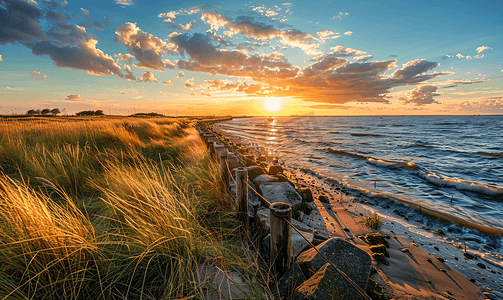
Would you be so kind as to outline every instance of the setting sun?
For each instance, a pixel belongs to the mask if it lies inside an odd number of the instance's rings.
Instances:
[[[271,97],[269,97],[264,99],[264,105],[265,109],[271,112],[274,112],[280,109],[281,107],[281,98]]]

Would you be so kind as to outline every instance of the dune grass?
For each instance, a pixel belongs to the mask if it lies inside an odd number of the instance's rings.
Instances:
[[[234,218],[232,201],[219,185],[220,177],[217,166],[209,157],[205,147],[187,119],[86,117],[88,118],[50,118],[0,119],[0,299],[178,299],[190,297],[200,298],[202,294],[194,274],[196,265],[203,261],[209,261],[223,268],[235,267],[246,270],[248,265],[234,237],[240,225]]]

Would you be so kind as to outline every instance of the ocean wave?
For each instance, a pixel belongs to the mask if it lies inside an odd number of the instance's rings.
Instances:
[[[386,136],[381,134],[363,133],[353,133],[352,131],[351,135],[354,136],[373,136],[375,137]]]
[[[452,178],[446,177],[442,178],[432,173],[428,173],[421,170],[417,173],[418,176],[433,184],[438,186],[451,187],[460,190],[469,191],[483,194],[495,197],[503,197],[503,188],[499,188],[495,186],[488,185],[481,183],[467,181],[460,179],[456,178]]]
[[[503,153],[494,152],[490,152],[478,151],[479,152],[475,152],[475,154],[485,156],[499,157],[503,157]]]
[[[365,159],[371,164],[382,167],[387,167],[404,168],[408,170],[413,170],[418,168],[414,162],[396,161],[381,159],[366,155],[362,154],[347,152],[347,151],[330,148],[328,148],[328,152],[330,153],[347,156],[363,159]]]
[[[434,146],[417,143],[415,143],[411,145],[414,147],[427,148],[434,148]]]
[[[368,158],[368,162],[374,165],[375,165],[383,167],[387,167],[404,168],[409,170],[413,170],[418,168],[414,162],[406,162],[394,161],[386,160],[382,159]]]

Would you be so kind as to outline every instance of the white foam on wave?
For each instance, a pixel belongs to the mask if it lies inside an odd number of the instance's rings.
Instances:
[[[439,186],[452,187],[461,190],[470,191],[484,194],[495,197],[503,196],[503,188],[501,188],[481,183],[466,181],[461,179],[455,178],[451,178],[447,177],[441,178],[435,174],[431,173],[427,173],[423,171],[419,170],[416,174],[427,181],[435,185]]]

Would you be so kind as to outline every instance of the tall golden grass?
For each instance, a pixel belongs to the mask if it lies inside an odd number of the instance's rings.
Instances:
[[[85,118],[33,118],[0,120],[0,287],[0,299],[173,299],[189,297],[200,298],[202,294],[193,273],[199,261],[210,260],[224,267],[247,267],[232,238],[239,226],[233,216],[230,198],[219,186],[220,178],[218,168],[210,158],[196,131],[187,119],[157,118],[148,119],[126,118],[89,117]]]

